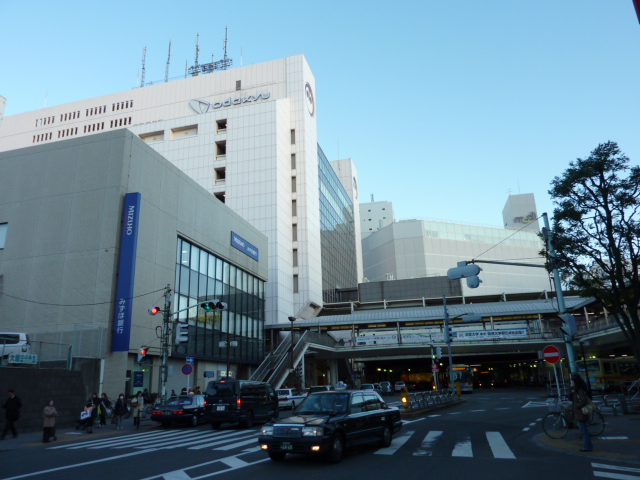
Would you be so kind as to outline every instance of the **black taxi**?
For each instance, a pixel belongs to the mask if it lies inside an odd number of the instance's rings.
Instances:
[[[399,408],[388,406],[377,392],[372,390],[358,391],[343,390],[312,393],[294,411],[291,416],[267,423],[262,427],[258,442],[262,450],[266,451],[273,461],[282,461],[287,454],[301,454],[322,455],[329,463],[336,463],[341,460],[345,449],[351,446],[367,443],[377,443],[385,448],[391,444],[393,434],[400,432],[402,424]]]
[[[163,404],[154,408],[151,413],[151,420],[161,423],[162,426],[166,427],[177,423],[188,424],[192,426],[197,426],[204,418],[206,402],[204,395],[194,394],[185,395],[172,396]]]

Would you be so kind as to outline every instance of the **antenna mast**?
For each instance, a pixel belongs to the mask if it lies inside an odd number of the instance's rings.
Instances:
[[[224,58],[218,61],[213,61],[213,54],[212,57],[212,61],[213,62],[199,65],[198,60],[199,47],[197,43],[196,48],[196,58],[195,65],[191,67],[188,67],[188,73],[192,76],[196,76],[202,73],[204,74],[213,72],[217,70],[225,70],[232,65],[233,60],[228,57],[227,44],[228,46],[228,29],[225,27]]]
[[[170,61],[172,46],[171,42],[170,40],[169,47],[168,56],[166,68],[165,77],[165,82],[168,82],[169,80],[170,65]]]
[[[145,73],[146,67],[145,69],[146,55],[146,45],[143,50],[142,63],[142,70],[140,87],[144,87],[145,81]]]

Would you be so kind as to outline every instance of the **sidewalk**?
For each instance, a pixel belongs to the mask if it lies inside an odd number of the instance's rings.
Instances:
[[[580,431],[576,429],[570,430],[564,438],[559,440],[551,439],[543,431],[535,437],[535,441],[543,447],[572,454],[608,460],[615,460],[635,462],[640,463],[640,414],[615,415],[604,415],[605,425],[605,430],[600,436],[592,437],[594,450],[590,452],[580,452],[582,441],[580,437]]]
[[[105,438],[111,436],[117,436],[139,432],[141,433],[158,427],[160,424],[144,418],[138,430],[133,424],[133,419],[129,418],[124,421],[124,430],[116,430],[116,425],[109,424],[105,427],[97,428],[94,425],[93,433],[88,433],[84,430],[75,430],[75,428],[56,429],[56,433],[57,441],[46,444],[42,442],[43,431],[20,433],[19,423],[17,424],[18,430],[18,437],[14,439],[9,432],[4,440],[0,440],[0,455],[5,452],[27,447],[35,447],[39,446],[48,447],[67,442],[73,441]]]

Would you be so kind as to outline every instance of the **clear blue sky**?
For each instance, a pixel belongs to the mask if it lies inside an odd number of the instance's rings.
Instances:
[[[143,48],[147,46],[146,81],[164,81],[169,40],[173,43],[171,78],[184,75],[185,62],[194,63],[196,34],[200,35],[200,63],[222,58],[225,25],[229,28],[229,54],[235,66],[259,63],[300,53],[305,54],[317,79],[319,141],[329,159],[353,158],[359,170],[361,201],[393,201],[398,219],[429,218],[501,226],[501,212],[509,193],[535,193],[539,213],[553,211],[547,192],[552,178],[562,173],[572,159],[587,156],[600,142],[615,140],[636,165],[640,160],[640,27],[631,0],[557,0],[323,1],[129,1],[125,2],[47,1],[14,2],[0,1],[0,94],[8,99],[5,116],[24,112],[51,106],[131,89],[137,85]]]

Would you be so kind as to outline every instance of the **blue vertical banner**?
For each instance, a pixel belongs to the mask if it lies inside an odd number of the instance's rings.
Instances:
[[[141,193],[127,193],[125,197],[122,221],[122,227],[118,273],[117,290],[112,343],[112,351],[129,351],[132,315],[134,285],[137,249],[140,212],[141,198]]]

